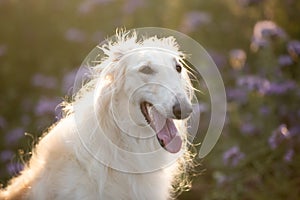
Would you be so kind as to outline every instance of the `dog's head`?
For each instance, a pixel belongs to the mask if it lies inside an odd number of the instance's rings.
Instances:
[[[180,150],[182,141],[179,133],[172,119],[178,120],[187,118],[192,113],[192,106],[186,90],[187,84],[187,79],[186,70],[182,65],[178,58],[168,52],[164,52],[163,50],[141,50],[133,53],[127,57],[126,62],[127,67],[124,88],[125,93],[130,95],[129,100],[131,104],[135,105],[135,110],[141,113],[135,115],[140,117],[134,119],[140,124],[145,124],[150,126],[155,132],[160,145],[170,152],[175,153]]]
[[[183,65],[182,58],[182,54],[178,50],[178,46],[173,37],[159,39],[154,37],[139,43],[136,42],[136,38],[132,38],[122,41],[122,45],[119,45],[119,49],[112,45],[110,48],[104,49],[109,51],[110,59],[113,63],[110,68],[101,72],[110,82],[110,90],[114,90],[114,114],[116,118],[128,127],[130,123],[143,128],[140,132],[147,134],[155,132],[156,137],[160,145],[166,150],[172,153],[176,153],[181,150],[182,142],[182,138],[173,120],[180,120],[185,119],[192,113],[191,96],[191,86],[187,71]],[[108,50],[115,50],[114,54]],[[138,134],[143,137],[143,133]]]

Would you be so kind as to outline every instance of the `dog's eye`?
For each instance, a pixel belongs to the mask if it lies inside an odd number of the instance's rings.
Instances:
[[[139,71],[140,72],[146,74],[153,74],[154,72],[154,70],[149,66],[144,66],[140,68]]]
[[[176,71],[179,73],[181,73],[182,69],[181,65],[177,64],[176,65]]]

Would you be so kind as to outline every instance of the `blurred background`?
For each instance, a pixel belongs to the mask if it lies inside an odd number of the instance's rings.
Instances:
[[[151,26],[169,28],[185,33],[200,43],[210,54],[216,63],[222,75],[226,89],[228,104],[227,120],[222,135],[213,151],[201,161],[193,174],[198,174],[194,179],[192,189],[179,196],[180,200],[196,199],[213,200],[241,199],[245,200],[262,199],[282,199],[295,200],[300,199],[300,86],[300,0],[212,0],[208,1],[192,0],[72,0],[0,0],[0,166],[0,183],[5,185],[9,177],[16,175],[23,166],[22,162],[30,157],[30,149],[46,129],[60,118],[60,111],[57,105],[70,94],[76,72],[84,58],[99,42],[115,33],[115,29],[119,27],[134,28]],[[209,119],[209,109],[203,109],[201,120]],[[200,127],[200,132],[205,131],[205,127]],[[202,108],[210,107],[203,103]]]

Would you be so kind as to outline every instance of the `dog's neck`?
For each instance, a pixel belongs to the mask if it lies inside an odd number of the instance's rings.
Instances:
[[[110,114],[113,116],[114,121],[114,125],[118,130],[118,136],[116,137],[121,137],[124,144],[118,144],[127,150],[140,153],[145,153],[140,151],[142,149],[146,152],[153,151],[159,148],[156,137],[156,134],[150,126],[146,122],[144,117],[141,112],[139,102],[133,102],[127,98],[125,94],[120,94],[114,98],[111,104]],[[145,146],[141,147],[141,145],[145,145],[143,144],[148,143],[146,146],[150,149],[145,149]],[[119,95],[122,95],[123,98],[118,98]],[[133,144],[129,146],[128,144]]]
[[[159,144],[155,134],[149,126],[144,127],[139,124],[134,123],[134,120],[130,120],[130,115],[140,115],[144,121],[144,119],[138,106],[133,104],[124,109],[124,105],[128,103],[126,98],[119,98],[118,101],[113,101],[104,108],[101,113],[96,111],[98,110],[92,103],[88,103],[93,95],[89,96],[87,94],[86,100],[82,100],[81,104],[78,106],[79,110],[75,110],[75,114],[78,118],[77,121],[83,124],[77,124],[80,137],[78,138],[82,144],[84,146],[87,158],[92,156],[95,161],[94,165],[96,167],[100,165],[107,165],[113,168],[122,166],[120,170],[132,172],[140,172],[158,170],[175,162],[182,152],[176,154],[172,154],[164,150]],[[156,163],[152,161],[156,159]],[[80,161],[85,163],[85,160]]]

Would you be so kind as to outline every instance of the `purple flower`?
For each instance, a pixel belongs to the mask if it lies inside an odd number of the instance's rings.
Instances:
[[[241,152],[238,146],[235,146],[231,148],[226,151],[223,155],[223,161],[225,165],[229,166],[233,166],[233,167],[238,165],[241,160],[244,159],[245,155],[245,154]]]
[[[23,171],[24,165],[22,163],[16,162],[9,162],[6,167],[7,171],[11,176],[14,175],[18,174],[22,169]]]
[[[35,113],[37,116],[41,116],[49,114],[55,114],[55,110],[58,105],[60,102],[60,100],[56,98],[52,98],[42,97],[37,104],[35,108]]]
[[[123,7],[123,12],[127,14],[131,14],[135,12],[137,9],[145,6],[145,1],[143,0],[126,0],[126,1]]]
[[[1,151],[0,154],[0,159],[2,162],[6,162],[11,160],[13,158],[14,154],[12,151],[8,150],[3,150],[5,151]]]
[[[284,161],[288,163],[290,163],[292,160],[294,155],[294,151],[292,148],[290,149],[285,153],[284,157]]]
[[[259,48],[269,46],[270,40],[271,39],[277,38],[284,39],[286,38],[286,33],[278,26],[273,22],[271,21],[260,21],[256,23],[254,27],[252,39],[251,48],[253,51],[257,51]]]
[[[244,67],[246,60],[247,57],[245,51],[241,49],[234,49],[229,52],[229,61],[231,65],[234,69],[242,69],[240,68]]]
[[[77,70],[74,70],[70,72],[65,75],[63,79],[62,85],[62,89],[64,93],[68,93],[71,88],[72,90],[72,87],[74,84],[76,78]]]
[[[300,125],[295,125],[297,126],[294,126],[289,129],[291,137],[298,136],[296,135],[300,136]]]
[[[248,94],[246,90],[239,88],[227,88],[226,91],[226,95],[228,100],[231,101],[237,101],[241,103],[243,103],[247,102],[247,96]]]
[[[260,114],[261,114],[265,116],[269,114],[270,112],[270,108],[267,106],[261,106],[259,110]]]
[[[283,141],[289,138],[290,138],[290,133],[285,124],[281,124],[278,128],[274,130],[268,140],[269,145],[272,150],[276,149]]]
[[[268,94],[272,94],[279,95],[284,94],[296,88],[296,83],[293,81],[287,80],[289,81],[281,82],[283,83],[278,83],[274,82],[270,84],[270,86],[268,90]]]
[[[50,76],[46,76],[42,74],[38,74],[40,73],[36,74],[32,77],[32,82],[33,86],[38,87],[40,87],[48,89],[55,89],[53,88],[57,87],[57,82],[56,78]]]
[[[63,92],[67,93],[72,92],[78,92],[78,91],[82,86],[83,83],[86,83],[86,81],[91,79],[91,72],[89,68],[85,66],[81,66],[79,70],[73,70],[69,72],[65,75],[63,79],[62,88]],[[71,87],[75,86],[74,87],[74,88]],[[70,90],[73,89],[72,91]]]
[[[94,9],[96,5],[98,5],[107,4],[113,1],[114,0],[86,0],[84,1],[79,5],[78,9],[79,13],[84,14],[86,14],[92,11],[93,7]]]
[[[182,32],[189,33],[195,31],[199,26],[207,24],[211,21],[211,17],[208,13],[204,12],[195,11],[191,11],[185,15],[180,29],[181,29]]]
[[[257,91],[261,94],[263,95],[267,93],[269,90],[270,86],[270,82],[266,79],[257,76],[253,76],[249,75],[248,76],[240,77],[237,81],[237,85],[240,86],[245,87],[250,91]]]
[[[5,140],[7,144],[11,144],[10,145],[15,143],[24,136],[24,132],[23,128],[16,128],[8,132],[5,136]]]
[[[93,4],[91,2],[93,1],[86,0],[88,1],[84,1],[79,5],[78,10],[78,12],[81,14],[86,14],[90,12],[91,12],[92,8],[93,8]]]
[[[256,128],[252,123],[246,122],[247,123],[243,123],[241,127],[241,132],[246,135],[254,135],[256,132]]]
[[[285,66],[289,66],[293,64],[293,62],[292,58],[288,55],[282,55],[280,56],[279,56],[278,60],[278,64],[283,67]]]
[[[294,40],[292,41],[290,41],[287,46],[288,51],[292,58],[297,59],[299,58],[300,54],[300,41]]]
[[[218,67],[220,68],[225,66],[227,62],[227,57],[222,54],[215,51],[209,51],[209,55],[210,55],[217,66]]]
[[[74,28],[71,28],[67,30],[65,34],[65,38],[69,41],[73,42],[77,42],[80,43],[85,41],[86,37],[85,33],[78,29]]]

